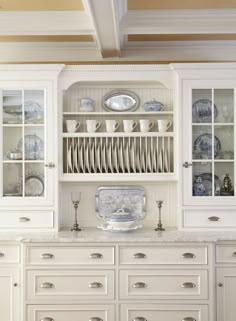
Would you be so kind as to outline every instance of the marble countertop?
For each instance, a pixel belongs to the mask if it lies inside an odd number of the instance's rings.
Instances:
[[[68,230],[64,230],[59,232],[43,232],[27,233],[21,232],[11,233],[7,232],[0,233],[0,241],[32,242],[34,243],[41,242],[57,242],[66,243],[72,242],[76,243],[91,242],[131,242],[135,243],[154,242],[160,243],[163,242],[208,242],[231,241],[236,241],[236,232],[232,232],[226,231],[222,232],[218,231],[212,232],[191,232],[172,230],[167,230],[163,232],[157,232],[151,229],[145,228],[139,230],[126,233],[113,233],[99,230],[95,228],[85,228],[80,232],[72,232]]]

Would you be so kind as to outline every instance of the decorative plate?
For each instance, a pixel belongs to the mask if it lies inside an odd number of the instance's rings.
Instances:
[[[216,175],[214,175],[214,195],[212,195],[212,174],[210,173],[201,173],[203,174],[195,175],[194,174],[193,183],[193,196],[216,196],[220,195],[221,186],[221,182],[218,176]]]
[[[106,94],[102,99],[102,104],[105,110],[110,111],[117,112],[121,112],[132,111],[136,110],[139,106],[140,101],[138,95],[133,92],[126,90],[115,90]]]
[[[41,138],[34,134],[35,135],[25,135],[24,138],[24,147],[25,159],[30,160],[36,160],[43,159],[44,145],[43,140],[42,142]],[[18,143],[17,148],[17,149],[21,151],[23,154],[23,139],[22,137]]]
[[[211,159],[212,157],[212,134],[206,133],[197,137],[197,138],[194,143],[194,152],[198,153],[199,154],[201,159]],[[221,148],[221,144],[219,139],[215,136],[214,137],[214,157],[216,157],[219,152]]]
[[[211,123],[212,121],[212,101],[207,99],[201,99],[197,101],[192,105],[192,118],[193,122],[207,123]],[[216,119],[218,112],[216,105],[214,103],[214,119]]]
[[[34,172],[30,172],[25,175],[25,196],[32,196],[36,197],[43,196],[44,192],[44,180],[43,176],[39,174]],[[22,177],[18,183],[18,193],[23,193],[22,188],[23,184],[22,183]]]
[[[125,208],[129,210],[136,219],[140,219],[144,218],[145,214],[146,198],[144,188],[140,186],[103,186],[98,188],[95,196],[96,200],[96,211],[99,217],[103,219],[110,217],[114,211],[118,208]]]
[[[24,106],[25,123],[26,122],[38,122],[43,120],[43,111],[42,106],[38,103],[34,101],[25,101]],[[16,117],[20,120],[22,120],[22,109],[23,109],[22,105],[11,105],[13,106],[8,105],[4,105],[3,107],[3,111],[8,114],[12,115]]]

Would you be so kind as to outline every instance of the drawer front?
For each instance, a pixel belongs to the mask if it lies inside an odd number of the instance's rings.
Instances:
[[[87,300],[94,298],[99,299],[114,299],[114,271],[107,270],[105,271],[91,271],[87,270],[71,271],[66,270],[54,271],[27,271],[27,299],[32,300],[42,299],[49,300],[62,300],[66,302],[74,299]]]
[[[54,211],[8,211],[7,213],[3,211],[0,211],[0,229],[30,229],[35,228],[39,229],[43,229],[52,228],[54,227],[53,212]]]
[[[220,228],[224,228],[235,229],[236,227],[236,216],[235,211],[231,210],[224,211],[224,210],[187,210],[185,211],[184,212],[184,227],[199,228],[213,228],[215,229]]]
[[[159,320],[164,321],[209,321],[208,314],[208,305],[174,305],[142,304],[136,305],[138,304],[129,304],[127,305],[121,305],[121,321],[155,321]]]
[[[27,309],[27,321],[115,321],[114,312],[114,306],[112,305],[59,305],[61,306],[55,305],[29,305]]]
[[[156,270],[142,270],[128,271],[124,270],[120,272],[120,280],[121,284],[120,291],[120,299],[132,299],[136,298],[147,300],[152,298],[155,299],[208,299],[208,278],[207,271],[197,270]]]
[[[59,246],[55,247],[27,247],[27,265],[59,265],[91,265],[95,266],[100,265],[114,265],[114,247],[67,247]]]
[[[0,265],[3,264],[16,264],[20,262],[20,249],[19,245],[13,245],[9,244],[9,245],[4,244],[0,244]]]
[[[217,245],[216,248],[216,262],[219,263],[236,263],[236,242],[235,245]]]
[[[207,264],[207,246],[189,246],[191,247],[183,246],[172,246],[140,247],[134,247],[128,246],[126,247],[120,247],[119,259],[121,265],[129,264],[133,264],[137,265],[142,264],[182,264],[186,265],[191,264]]]

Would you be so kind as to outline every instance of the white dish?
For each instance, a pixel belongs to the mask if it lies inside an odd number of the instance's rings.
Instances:
[[[142,143],[142,139],[140,137],[140,160],[142,173],[143,171],[145,174],[146,170],[146,166],[145,153],[144,147]]]
[[[150,145],[147,150],[147,172],[151,173],[152,171],[151,156],[151,154]]]
[[[163,171],[163,151],[164,150],[160,149],[158,157],[158,171],[162,173]]]
[[[97,170],[100,174],[102,172],[101,167],[101,146],[100,142],[97,142],[96,147],[96,151],[95,149],[96,155],[95,157],[96,161]]]
[[[108,171],[107,165],[106,152],[106,148],[105,141],[102,148],[102,159],[101,164],[102,162],[102,167],[105,173],[109,172]]]
[[[130,143],[130,162],[131,172],[132,170],[135,174],[136,173],[136,169],[135,156],[135,151],[134,144],[131,140]]]
[[[157,149],[153,148],[153,152],[152,157],[153,157],[152,168],[154,173],[158,172],[157,171],[157,163],[156,150]]]
[[[118,156],[117,151],[117,141],[115,140],[113,141],[112,142],[112,152],[113,168],[116,173],[120,172],[119,171],[118,164],[118,159],[117,161]]]
[[[109,141],[107,142],[108,146],[107,148],[108,164],[108,168],[111,173],[113,173],[113,169],[112,154],[112,150],[111,141]]]
[[[126,232],[133,231],[139,229],[143,227],[143,225],[137,225],[132,227],[124,228],[115,228],[110,226],[110,225],[105,224],[101,224],[96,227],[103,230],[103,231],[118,232]]]
[[[85,170],[84,165],[84,153],[83,142],[82,142],[79,149],[79,160],[81,172],[84,173]]]
[[[85,146],[85,166],[89,174],[90,172],[91,174],[90,159],[89,155],[90,153],[90,146],[88,142],[87,143]]]
[[[91,171],[94,172],[95,172],[95,165],[94,150],[94,143],[93,141],[90,145],[89,143],[90,147],[90,159]]]
[[[72,164],[72,147],[70,143],[67,153],[67,161],[69,172],[72,172],[73,171]]]
[[[122,142],[120,142],[119,149],[119,168],[120,168],[122,173],[126,172],[125,171],[124,169],[124,165],[123,150],[123,146]]]
[[[125,153],[124,152],[125,160],[125,167],[128,173],[130,173],[130,163],[129,154],[130,154],[128,142],[126,144],[125,141],[123,141],[124,145],[124,149]]]
[[[78,147],[76,142],[74,143],[73,154],[73,162],[74,168],[75,168],[77,172],[79,172],[78,165],[78,150],[77,152]]]
[[[166,150],[164,152],[164,170],[167,172],[169,172],[169,167],[168,156]]]

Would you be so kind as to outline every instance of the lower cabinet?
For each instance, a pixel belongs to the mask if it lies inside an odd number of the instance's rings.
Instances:
[[[1,268],[0,266],[0,320],[3,321],[20,321],[20,302],[19,281],[19,269],[17,268],[13,268],[9,267]]]
[[[114,305],[28,305],[27,312],[27,321],[115,321],[114,310]]]
[[[125,304],[121,306],[121,319],[119,320],[126,321],[159,321],[157,320],[166,321],[209,321],[208,312],[208,305],[173,305],[167,304],[169,305],[151,304]]]

